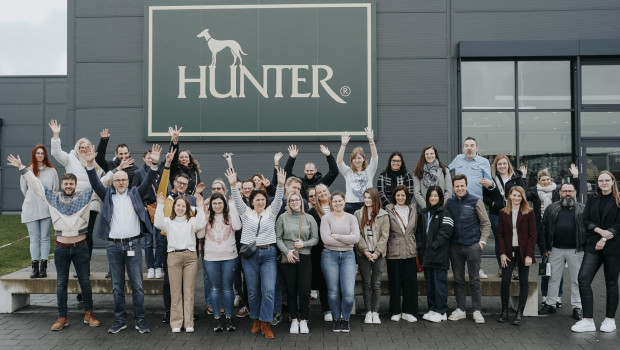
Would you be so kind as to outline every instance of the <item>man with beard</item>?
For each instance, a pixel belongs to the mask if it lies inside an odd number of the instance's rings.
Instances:
[[[324,184],[329,187],[336,179],[339,173],[336,161],[330,152],[328,148],[323,145],[320,145],[320,150],[323,155],[325,155],[329,167],[328,172],[324,177],[318,170],[315,163],[311,162],[306,163],[304,169],[304,177],[300,178],[301,182],[301,188],[300,192],[303,199],[308,200],[308,188],[313,187],[319,184]],[[296,145],[292,145],[288,147],[289,154],[289,158],[284,168],[288,178],[297,176],[293,174],[293,168],[299,151]]]
[[[116,168],[125,160],[130,162],[130,166],[122,170],[127,173],[129,182],[128,184],[128,188],[132,188],[134,175],[139,168],[134,165],[127,144],[119,144],[116,148],[115,153],[115,157],[109,161],[105,159],[106,150],[110,136],[108,129],[103,129],[100,134],[100,140],[96,152],[96,162],[106,173],[111,170]]]
[[[549,257],[549,261],[551,268],[551,275],[549,283],[547,298],[544,305],[539,312],[540,316],[556,313],[556,302],[565,264],[568,265],[571,287],[571,303],[573,307],[573,319],[581,320],[583,315],[578,283],[578,274],[583,259],[586,240],[586,231],[583,220],[584,205],[575,201],[576,189],[572,183],[564,183],[560,188],[561,199],[553,203],[546,208],[543,216],[541,233],[544,237],[541,241],[540,249],[542,254]]]

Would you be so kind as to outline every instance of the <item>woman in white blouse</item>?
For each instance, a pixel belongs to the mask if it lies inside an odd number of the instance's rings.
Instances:
[[[180,195],[174,199],[172,212],[169,218],[164,216],[164,208],[165,198],[162,192],[158,194],[157,205],[154,221],[154,226],[167,234],[167,262],[170,285],[171,302],[170,325],[173,333],[179,333],[183,324],[187,333],[194,332],[194,294],[197,265],[196,242],[196,232],[205,226],[205,216],[203,210],[197,210],[196,217],[191,217],[191,205],[187,197]],[[196,206],[199,208],[203,206],[203,200],[200,195],[196,195]]]

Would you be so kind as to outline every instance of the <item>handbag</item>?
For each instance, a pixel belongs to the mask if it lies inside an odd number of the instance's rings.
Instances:
[[[288,259],[287,255],[282,252],[281,255],[280,261],[283,265],[284,264],[290,263]],[[298,233],[298,240],[300,240],[301,227],[302,223],[303,213],[302,215],[301,213],[300,218]],[[299,253],[297,250],[293,250],[293,255],[299,262]]]
[[[252,243],[248,244],[243,244],[239,250],[239,254],[244,258],[248,258],[252,257],[255,253],[257,249],[257,245],[256,242],[260,229],[260,225],[262,218],[262,216],[260,216],[257,228],[255,240]]]
[[[543,255],[541,263],[539,263],[538,275],[541,276],[551,276],[551,266],[549,262],[548,261],[548,256]]]

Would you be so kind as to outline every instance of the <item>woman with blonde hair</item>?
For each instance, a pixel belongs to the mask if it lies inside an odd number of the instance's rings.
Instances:
[[[502,311],[497,322],[506,322],[509,311],[508,305],[511,276],[511,272],[517,262],[520,288],[519,293],[519,301],[517,313],[512,325],[522,325],[523,312],[528,296],[528,281],[529,267],[535,262],[534,252],[537,239],[536,222],[534,212],[527,202],[524,189],[520,186],[513,186],[508,193],[509,199],[505,207],[499,212],[497,241],[499,248],[502,269],[501,294]]]
[[[350,140],[350,135],[346,132],[341,135],[341,145],[336,160],[338,168],[345,180],[346,188],[346,199],[345,212],[352,214],[363,206],[363,201],[364,191],[373,186],[373,179],[377,169],[378,163],[378,155],[374,140],[374,132],[369,128],[365,128],[366,136],[369,142],[371,153],[371,158],[369,163],[362,147],[357,147],[351,152],[350,161],[351,167],[347,166],[344,162],[344,155],[346,147]]]
[[[583,319],[572,326],[571,331],[578,332],[597,331],[593,318],[593,294],[591,284],[600,267],[603,265],[606,290],[606,305],[605,318],[600,327],[600,332],[612,332],[616,330],[615,317],[619,302],[618,285],[618,279],[620,272],[620,238],[616,238],[620,233],[620,195],[616,179],[610,171],[601,171],[597,177],[597,184],[593,195],[589,197],[585,206],[583,217],[583,221],[586,228],[586,243],[584,255],[578,277],[579,288],[583,310]]]
[[[327,296],[327,287],[321,265],[321,257],[324,247],[320,234],[321,219],[328,213],[331,212],[331,194],[329,188],[324,184],[320,184],[315,187],[316,199],[316,205],[307,212],[315,219],[319,229],[318,244],[313,247],[311,252],[312,262],[312,290],[318,290],[318,295],[324,317],[324,321],[331,322],[333,319],[329,307]]]

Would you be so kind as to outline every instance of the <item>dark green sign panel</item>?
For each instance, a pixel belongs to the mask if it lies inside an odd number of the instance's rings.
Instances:
[[[181,125],[187,140],[335,140],[345,130],[355,138],[364,139],[364,128],[376,126],[375,47],[375,2],[369,1],[256,2],[220,1],[195,4],[173,1],[147,2],[145,6],[145,34],[144,95],[146,139],[150,141],[167,139],[169,125]]]

